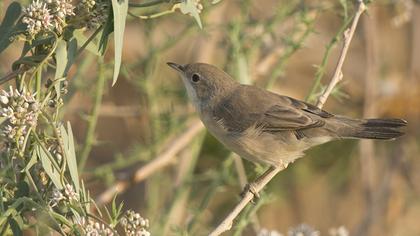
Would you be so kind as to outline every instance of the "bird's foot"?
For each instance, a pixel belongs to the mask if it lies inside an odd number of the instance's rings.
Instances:
[[[257,190],[256,191],[256,186],[254,182],[253,182],[246,184],[243,190],[240,195],[242,196],[240,197],[244,197],[247,193],[248,192],[252,193],[254,196],[252,200],[252,203],[256,203],[260,198],[260,196]]]

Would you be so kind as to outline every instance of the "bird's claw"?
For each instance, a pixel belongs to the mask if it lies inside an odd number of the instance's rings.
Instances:
[[[247,193],[248,192],[252,193],[254,196],[252,200],[252,203],[255,203],[254,199],[257,200],[261,197],[260,196],[257,190],[256,189],[255,183],[250,183],[246,184],[241,194],[240,193],[241,197],[244,197]]]

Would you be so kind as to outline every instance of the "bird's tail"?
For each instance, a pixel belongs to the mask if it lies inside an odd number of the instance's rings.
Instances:
[[[397,138],[398,137],[404,135],[404,133],[400,128],[407,126],[407,121],[400,119],[352,119],[345,117],[337,117],[339,121],[346,124],[345,128],[339,130],[338,132],[340,137],[347,138],[353,138],[376,139],[382,139],[384,140]]]

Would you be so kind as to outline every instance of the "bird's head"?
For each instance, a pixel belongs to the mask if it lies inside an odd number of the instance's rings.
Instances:
[[[174,69],[177,70],[181,77],[186,88],[189,97],[195,106],[209,105],[209,103],[214,103],[225,96],[239,84],[234,80],[225,72],[212,65],[203,63],[195,63],[183,65],[175,64],[177,63],[168,62],[167,64]]]

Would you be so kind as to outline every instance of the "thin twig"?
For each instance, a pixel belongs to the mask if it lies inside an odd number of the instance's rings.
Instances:
[[[319,98],[317,103],[317,107],[322,108],[324,104],[331,92],[334,87],[341,79],[342,75],[341,70],[352,38],[359,20],[360,16],[366,9],[366,7],[363,1],[359,0],[358,9],[353,20],[352,25],[350,29],[346,30],[344,43],[338,63],[333,77],[329,85],[323,94]],[[254,197],[254,193],[248,190],[240,201],[235,207],[226,217],[209,235],[212,236],[216,236],[221,234],[231,228],[235,219]],[[271,167],[255,182],[254,181],[253,190],[257,193],[266,186],[277,173],[285,169],[287,166],[286,164],[285,166]]]
[[[251,191],[247,191],[244,195],[241,200],[222,222],[208,235],[211,236],[215,236],[219,235],[228,230],[231,229],[234,220],[239,214],[247,205],[254,197],[254,195]],[[270,181],[277,173],[285,169],[286,166],[282,166],[278,167],[271,167],[255,182],[254,189],[257,193],[261,191]]]
[[[350,44],[358,23],[360,17],[362,13],[366,10],[366,6],[362,0],[358,0],[359,4],[358,9],[353,20],[351,27],[344,32],[344,42],[342,50],[337,64],[335,70],[334,74],[328,86],[319,98],[316,104],[317,107],[322,107],[326,101],[333,89],[337,84],[337,83],[341,81],[343,76],[342,69],[343,64],[347,54]]]
[[[132,182],[125,180],[120,181],[116,183],[98,196],[97,202],[101,203],[106,203],[112,200],[115,194],[125,191],[133,182],[138,183],[144,180],[155,173],[160,169],[172,163],[175,156],[189,144],[197,135],[200,132],[205,128],[199,120],[198,120],[193,122],[186,132],[174,139],[175,140],[168,145],[169,148],[153,160],[135,172],[132,179]]]

